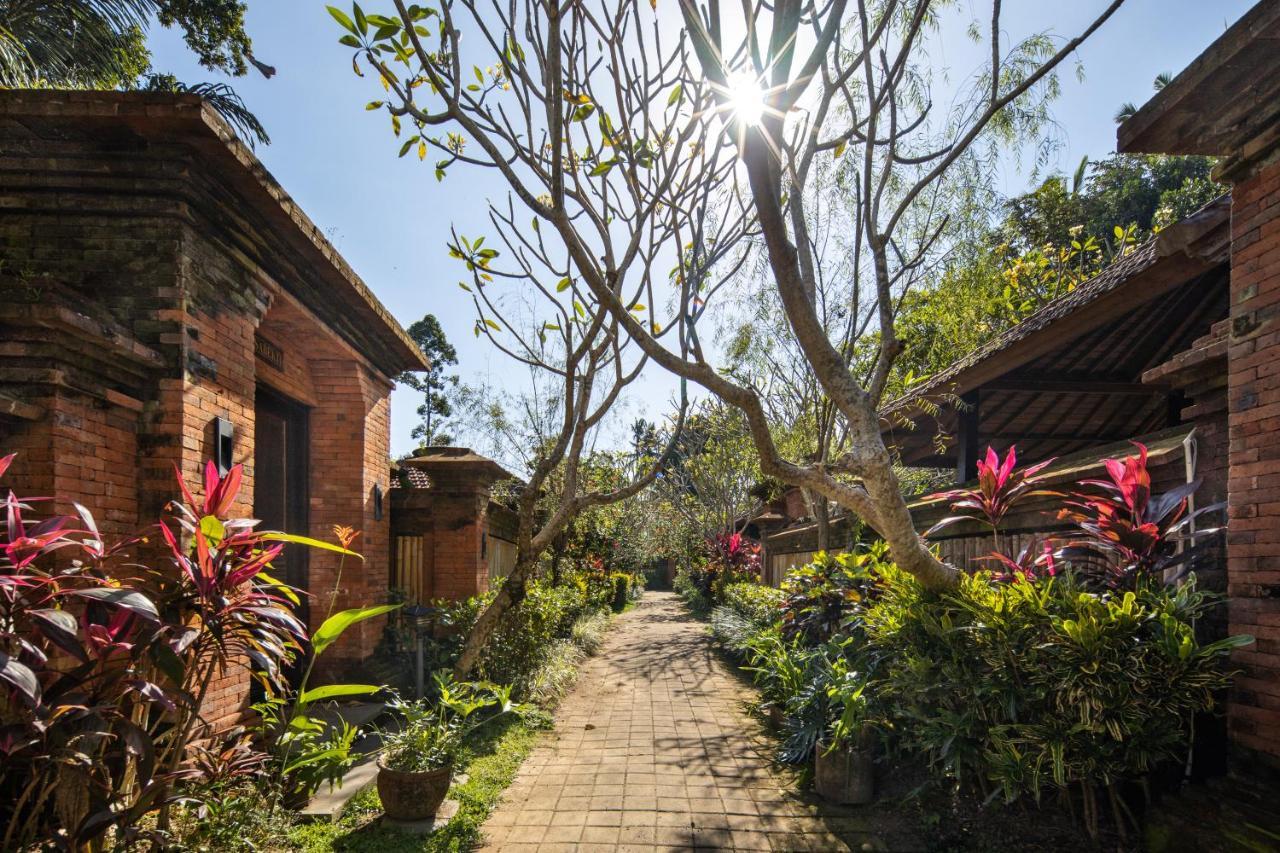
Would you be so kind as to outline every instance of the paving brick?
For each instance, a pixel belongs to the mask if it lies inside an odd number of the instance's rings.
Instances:
[[[848,850],[845,843],[825,829],[820,808],[805,801],[786,781],[772,772],[768,744],[753,737],[757,725],[742,709],[755,694],[713,652],[704,626],[687,617],[674,595],[650,592],[635,609],[619,616],[599,654],[584,664],[576,687],[557,711],[555,728],[528,758],[484,829],[489,851],[521,850],[514,842],[541,842],[538,850],[569,844],[580,850],[740,849],[745,850]]]

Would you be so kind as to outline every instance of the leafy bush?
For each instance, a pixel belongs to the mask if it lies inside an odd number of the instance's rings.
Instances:
[[[256,521],[227,518],[242,481],[240,465],[221,477],[211,462],[205,468],[203,500],[197,500],[179,476],[182,501],[171,503],[157,527],[167,566],[163,571],[139,565],[128,554],[139,538],[108,546],[88,510],[76,504],[76,516],[51,516],[32,522],[33,504],[8,493],[0,565],[0,708],[6,724],[5,759],[0,768],[0,810],[5,828],[0,848],[15,849],[60,839],[65,846],[91,847],[111,830],[123,844],[148,835],[162,842],[159,830],[142,830],[142,818],[168,807],[183,785],[188,792],[207,791],[261,771],[264,760],[241,743],[216,760],[194,744],[211,735],[200,713],[216,676],[245,660],[253,661],[253,674],[270,693],[286,690],[284,671],[309,641],[316,655],[342,631],[327,623],[311,638],[291,610],[298,596],[265,573],[287,541],[356,555],[344,547],[280,533],[255,531]],[[12,461],[13,455],[0,459],[0,477]]]
[[[892,567],[883,567],[881,597],[861,615],[867,641],[879,661],[873,685],[889,708],[901,746],[923,755],[944,775],[1011,801],[1024,795],[1039,799],[1046,789],[1079,786],[1089,804],[1097,788],[1141,777],[1162,761],[1179,759],[1185,750],[1192,714],[1213,708],[1213,694],[1230,683],[1225,661],[1231,649],[1252,641],[1244,636],[1201,645],[1193,627],[1211,602],[1191,581],[1175,588],[1145,579],[1126,592],[1090,592],[1069,574],[1039,582],[995,583],[987,572],[963,576],[958,591],[939,597],[924,592],[912,577]]]
[[[704,614],[712,608],[711,585],[714,578],[712,573],[707,571],[704,563],[695,562],[677,569],[673,582],[674,591],[679,594],[689,608],[696,614]]]
[[[408,772],[419,772],[451,767],[468,735],[495,716],[511,711],[510,688],[483,683],[455,682],[444,673],[436,673],[434,689],[435,699],[428,701],[400,702],[392,706],[404,722],[400,729],[383,734],[381,763],[390,769]]]
[[[780,619],[784,594],[781,590],[758,583],[739,583],[725,585],[722,595],[723,605],[758,628],[770,626]]]
[[[608,574],[583,572],[568,577],[559,585],[541,579],[528,584],[525,599],[508,614],[489,641],[476,668],[476,675],[486,681],[512,686],[517,697],[527,700],[535,689],[539,669],[563,652],[558,645],[571,638],[580,620],[609,609],[614,596],[614,585]],[[460,652],[462,641],[494,593],[458,601],[434,602],[436,637],[426,651],[433,669],[450,668]]]
[[[836,638],[817,646],[810,646],[786,637],[776,627],[755,633],[746,641],[747,668],[769,707],[778,709],[783,715],[783,742],[779,751],[780,761],[796,764],[808,760],[818,743],[829,739],[843,709],[842,699],[834,694],[833,687],[843,682],[851,668],[852,641],[847,638]]]
[[[815,646],[827,641],[839,631],[851,609],[861,604],[874,595],[878,569],[886,558],[887,548],[881,543],[866,546],[860,551],[838,554],[819,552],[813,561],[788,573],[782,584],[781,626],[784,636]]]

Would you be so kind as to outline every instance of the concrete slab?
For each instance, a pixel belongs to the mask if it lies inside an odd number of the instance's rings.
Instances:
[[[301,819],[315,821],[332,821],[337,819],[349,801],[362,792],[375,784],[377,773],[376,760],[371,756],[350,768],[339,786],[335,786],[332,790],[324,786],[299,813]]]

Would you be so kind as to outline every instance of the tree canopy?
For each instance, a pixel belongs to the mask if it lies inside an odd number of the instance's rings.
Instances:
[[[152,22],[181,29],[186,43],[204,68],[236,77],[246,74],[251,64],[269,78],[275,70],[254,58],[244,21],[246,3],[241,0],[0,0],[0,86],[10,88],[134,89],[192,93],[204,97],[249,143],[270,141],[264,128],[231,87],[224,83],[188,83],[152,67],[152,58],[146,44],[146,33]]]

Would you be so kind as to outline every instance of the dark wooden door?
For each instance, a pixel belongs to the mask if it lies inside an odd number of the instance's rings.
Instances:
[[[308,536],[309,477],[308,454],[308,413],[306,407],[266,388],[258,387],[255,406],[254,514],[260,521],[259,530],[276,530]],[[303,591],[308,587],[307,550],[290,544],[274,563],[274,577]],[[307,597],[302,595],[299,615],[305,622],[307,614]]]

